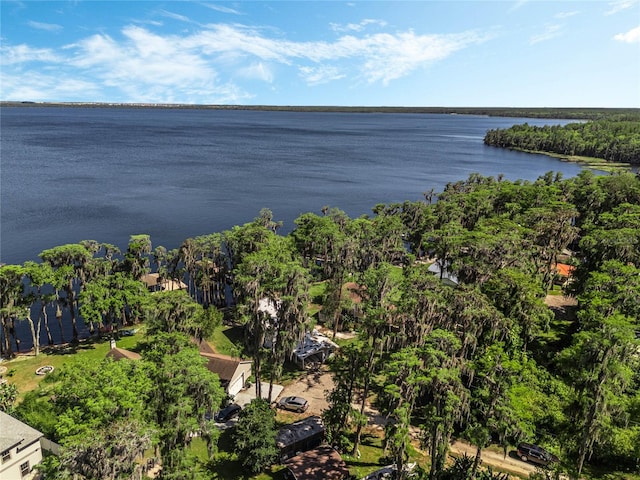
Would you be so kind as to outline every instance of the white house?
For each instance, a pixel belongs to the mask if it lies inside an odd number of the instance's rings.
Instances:
[[[207,367],[211,372],[215,373],[219,376],[221,385],[223,386],[227,394],[233,397],[237,395],[240,391],[244,389],[247,382],[252,373],[252,362],[249,360],[245,360],[215,353],[206,353],[201,351],[199,354],[207,360]]]
[[[42,433],[9,415],[0,411],[0,479],[5,480],[17,480],[30,479],[34,477],[33,467],[42,461],[43,456],[40,440],[44,437]]]

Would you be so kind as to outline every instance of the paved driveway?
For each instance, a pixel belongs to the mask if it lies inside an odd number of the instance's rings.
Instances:
[[[247,389],[240,392],[235,396],[234,401],[236,403],[243,407],[248,404],[254,399],[256,398],[256,393],[255,384],[253,386]],[[274,384],[273,389],[271,401],[275,401],[282,392],[284,387],[281,385]],[[261,390],[262,398],[268,399],[269,389],[269,382],[261,382]]]

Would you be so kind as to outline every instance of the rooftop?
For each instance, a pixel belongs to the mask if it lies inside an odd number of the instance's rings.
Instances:
[[[31,444],[43,436],[43,434],[28,425],[5,413],[0,410],[0,452],[4,452],[16,446],[25,447]]]
[[[297,442],[324,432],[324,426],[321,417],[317,416],[312,416],[282,427],[278,432],[276,439],[277,446],[282,449]]]
[[[345,462],[342,459],[339,453],[329,446],[320,446],[315,449],[304,452],[288,460],[285,464],[296,480],[341,480],[349,477],[349,472]]]

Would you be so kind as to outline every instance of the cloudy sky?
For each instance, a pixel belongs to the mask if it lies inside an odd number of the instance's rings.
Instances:
[[[235,2],[183,1],[1,1],[0,100],[34,101],[182,103],[197,104],[459,106],[495,106],[640,107],[640,0],[541,1],[537,0],[401,1],[239,1]]]

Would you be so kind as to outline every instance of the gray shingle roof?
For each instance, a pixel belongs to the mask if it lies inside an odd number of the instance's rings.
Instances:
[[[3,412],[0,412],[0,453],[4,452],[20,444],[20,447],[23,448],[31,444],[44,435],[35,429],[26,424]]]

